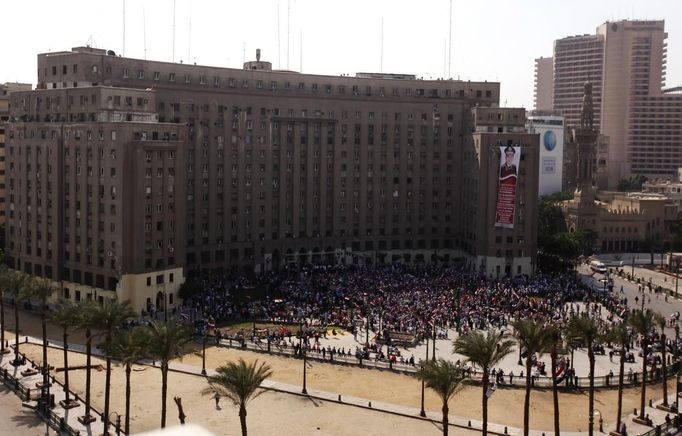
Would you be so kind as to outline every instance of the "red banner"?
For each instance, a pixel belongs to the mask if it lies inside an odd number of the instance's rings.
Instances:
[[[498,192],[496,208],[495,225],[497,227],[508,228],[513,229],[514,223],[516,191],[518,176],[518,170],[520,162],[521,147],[517,147],[510,145],[505,146],[500,146],[500,167],[498,183]]]

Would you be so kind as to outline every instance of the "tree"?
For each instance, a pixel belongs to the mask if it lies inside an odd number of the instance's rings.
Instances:
[[[549,349],[551,361],[550,369],[551,371],[552,386],[554,417],[554,430],[556,436],[560,436],[560,423],[557,378],[557,372],[558,352],[563,343],[558,325],[552,324],[547,328],[547,341],[549,345]]]
[[[147,357],[147,351],[150,345],[147,343],[148,335],[145,334],[144,327],[135,327],[135,328],[123,331],[114,336],[108,349],[107,353],[118,359],[125,369],[126,378],[125,397],[125,415],[124,434],[130,434],[130,415],[131,393],[131,377],[132,365]]]
[[[109,424],[109,417],[111,374],[111,342],[115,331],[121,328],[129,321],[135,318],[136,316],[128,301],[120,302],[117,300],[106,300],[101,304],[94,307],[93,315],[95,322],[95,327],[103,333],[105,338],[106,362],[105,387],[104,410],[104,434],[108,434]]]
[[[672,239],[672,243],[675,249],[678,250],[682,247],[682,212],[678,212],[676,219],[670,223],[670,235]]]
[[[665,329],[667,322],[664,316],[659,313],[654,313],[654,323],[660,330],[661,358],[662,356],[662,368],[661,366],[663,377],[663,407],[669,407],[668,398],[667,373],[666,351],[666,338]]]
[[[12,294],[13,298],[15,321],[15,358],[12,363],[17,367],[21,362],[19,355],[19,304],[26,301],[29,295],[27,286],[28,284],[28,275],[16,270],[10,272],[6,277],[7,290],[8,288]]]
[[[511,353],[514,343],[505,332],[497,331],[491,329],[485,333],[480,331],[473,331],[463,336],[460,336],[454,343],[453,352],[458,353],[466,357],[468,361],[481,367],[482,373],[482,429],[483,435],[487,435],[488,413],[488,397],[487,392],[490,382],[490,370],[494,367],[506,356]]]
[[[93,338],[92,329],[96,326],[97,322],[93,315],[96,308],[96,304],[89,300],[79,302],[77,306],[78,318],[78,328],[85,330],[86,342],[86,361],[85,414],[78,419],[82,424],[87,425],[96,419],[90,414],[91,408],[91,371],[92,341]]]
[[[617,408],[616,430],[618,431],[621,425],[622,405],[622,400],[624,384],[624,371],[626,355],[626,350],[629,345],[629,333],[625,319],[623,322],[611,326],[610,330],[607,336],[608,340],[618,345],[620,354],[619,363],[618,393]]]
[[[32,278],[28,283],[27,289],[28,299],[35,298],[39,300],[39,310],[41,319],[42,335],[42,349],[43,359],[41,372],[43,376],[43,400],[47,405],[49,392],[49,367],[47,355],[47,316],[48,302],[56,290],[49,279],[45,278]]]
[[[0,263],[0,357],[6,353],[5,342],[5,315],[4,300],[5,292],[7,291],[11,292],[11,289],[8,288],[9,283],[9,276],[13,272],[5,265]]]
[[[526,349],[526,359],[525,363],[526,371],[526,388],[524,404],[524,436],[528,436],[529,432],[530,396],[531,388],[531,373],[532,363],[531,359],[533,354],[541,354],[547,349],[548,339],[547,330],[540,323],[530,319],[518,319],[513,322],[514,333],[518,341],[519,347]]]
[[[273,373],[270,366],[264,363],[258,364],[258,359],[248,365],[241,357],[237,363],[230,362],[216,369],[217,375],[208,377],[209,386],[202,390],[202,395],[216,395],[220,397],[226,397],[239,407],[239,415],[242,433],[242,436],[247,436],[247,431],[246,418],[247,414],[246,405],[265,391],[256,392],[265,379],[269,378]]]
[[[646,176],[640,174],[632,175],[629,179],[623,179],[619,180],[617,187],[617,191],[624,192],[641,191],[643,184],[648,180]]]
[[[649,336],[654,326],[654,316],[653,312],[647,309],[648,310],[636,310],[628,319],[628,323],[641,338],[642,362],[642,383],[640,403],[640,412],[639,419],[643,421],[645,418],[646,396],[647,372],[646,364],[648,352],[647,348],[649,343]]]
[[[154,320],[146,329],[147,352],[149,356],[159,361],[162,378],[161,428],[165,428],[166,423],[167,399],[167,391],[168,385],[167,381],[169,366],[169,362],[174,358],[181,357],[181,350],[191,339],[191,332],[186,327],[172,323],[162,323]]]
[[[201,291],[201,286],[193,279],[188,278],[180,287],[178,291],[178,296],[184,300],[190,298],[195,295]]]
[[[431,389],[441,398],[442,404],[442,414],[443,436],[447,436],[449,428],[449,409],[448,402],[453,395],[464,378],[464,374],[462,370],[453,363],[440,358],[437,360],[427,360],[422,366],[417,373],[418,379],[423,380],[426,386]]]
[[[62,329],[63,348],[64,377],[65,381],[64,385],[65,399],[61,404],[65,408],[71,408],[78,404],[75,400],[70,399],[69,382],[68,351],[68,340],[69,330],[77,326],[79,322],[79,314],[76,306],[67,301],[63,301],[56,306],[50,315],[50,320]]]
[[[597,322],[587,314],[583,314],[570,318],[567,328],[567,334],[571,342],[579,344],[587,348],[589,364],[589,387],[588,410],[588,435],[592,436],[594,431],[594,370],[595,364],[594,345],[600,341],[602,334]]]

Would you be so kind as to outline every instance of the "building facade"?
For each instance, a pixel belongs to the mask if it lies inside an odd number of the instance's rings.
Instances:
[[[553,77],[553,58],[544,58],[543,57],[535,59],[534,74],[534,111],[552,111]]]
[[[15,268],[60,281],[71,299],[115,296],[134,297],[136,306],[169,304],[189,272],[246,268],[261,272],[294,263],[382,263],[472,259],[478,254],[463,234],[462,204],[488,201],[463,189],[464,145],[470,135],[471,107],[498,107],[500,83],[416,80],[404,75],[319,76],[272,70],[266,61],[247,62],[242,70],[130,59],[97,49],[84,47],[38,55],[38,90],[12,95],[9,162],[13,213],[8,227],[9,259]]]
[[[563,117],[559,116],[550,116],[532,115],[527,118],[526,129],[528,133],[535,133],[539,134],[540,141],[539,152],[539,170],[538,195],[543,196],[562,191],[563,187],[564,157],[565,153],[564,149],[565,121]]]

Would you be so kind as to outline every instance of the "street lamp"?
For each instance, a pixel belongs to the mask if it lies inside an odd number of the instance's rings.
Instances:
[[[424,410],[425,392],[425,384],[424,379],[422,379],[421,386],[421,405],[420,416],[422,417],[426,417],[425,408]],[[425,359],[421,364],[422,370],[423,368],[425,363],[428,361],[429,353],[428,349],[429,345],[429,340],[427,336],[426,341],[426,354]]]
[[[307,389],[307,359],[306,344],[303,340],[304,331],[303,330],[304,325],[302,322],[300,331],[301,343],[300,350],[303,356],[303,379],[302,394],[306,395],[308,394]]]
[[[603,416],[600,410],[595,408],[594,411],[595,413],[599,414],[599,432],[603,434]],[[593,427],[593,421],[594,417],[590,415],[589,424],[591,430]]]
[[[205,331],[203,332],[202,345],[202,367],[201,374],[205,376],[207,374],[206,371],[206,352],[207,332]]]
[[[118,413],[114,411],[109,414],[109,422],[113,420],[111,419],[112,415],[116,415],[116,426],[115,424],[116,430],[116,436],[120,436],[121,432],[121,415]],[[107,434],[108,429],[106,429],[105,434]]]
[[[632,256],[632,268],[631,279],[635,280],[634,279],[634,272],[635,262],[635,258],[636,257]]]
[[[680,371],[680,366],[679,347],[678,343],[679,337],[679,321],[676,321],[674,329],[675,329],[675,363],[677,367],[676,374],[676,391],[675,404],[676,412],[680,413],[679,412],[679,405],[680,383],[679,379]]]

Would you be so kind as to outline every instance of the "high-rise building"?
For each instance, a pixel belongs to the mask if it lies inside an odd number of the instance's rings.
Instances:
[[[535,59],[534,82],[534,107],[535,111],[552,111],[553,79],[553,58],[544,58],[543,57]]]
[[[625,21],[607,22],[598,27],[595,34],[564,38],[554,42],[554,88],[552,109],[565,116],[568,128],[575,127],[579,118],[581,90],[583,84],[588,81],[594,85],[595,125],[608,143],[607,158],[608,175],[607,186],[614,189],[620,180],[634,174],[641,174],[651,177],[674,177],[677,167],[682,166],[682,94],[673,90],[665,90],[667,48],[664,21]]]
[[[5,146],[6,124],[9,119],[9,104],[11,91],[25,91],[31,89],[31,84],[13,83],[0,84],[0,226],[4,226],[6,217],[6,207],[5,176],[6,172],[5,161]],[[0,235],[0,240],[4,241],[4,235]],[[0,244],[1,247],[5,244]]]
[[[9,263],[15,268],[61,282],[65,299],[130,298],[137,309],[152,305],[163,307],[176,301],[179,286],[189,272],[248,269],[262,272],[294,263],[372,263],[449,261],[474,262],[483,251],[500,257],[501,274],[530,273],[535,253],[534,232],[517,241],[522,230],[499,229],[515,233],[508,252],[497,248],[495,237],[480,239],[476,228],[464,227],[463,205],[476,212],[489,202],[489,185],[464,186],[463,174],[476,154],[463,148],[471,136],[471,109],[499,106],[499,82],[422,81],[408,75],[319,76],[272,70],[270,63],[259,60],[245,63],[243,70],[129,59],[87,46],[38,55],[38,89],[13,95],[8,144],[9,185],[12,207],[7,228]],[[536,184],[537,150],[520,135],[526,154],[517,209],[524,232],[533,229],[534,203],[524,191]],[[488,165],[481,165],[478,177],[487,180]],[[490,125],[490,132],[508,132],[498,119],[499,129]],[[526,118],[513,120],[523,126]]]

